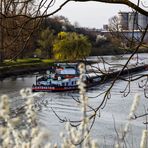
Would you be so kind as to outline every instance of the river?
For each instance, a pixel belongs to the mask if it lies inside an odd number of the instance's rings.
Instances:
[[[140,94],[141,100],[137,110],[137,114],[139,115],[145,112],[144,108],[148,106],[148,100],[144,97],[143,88],[138,88],[138,83],[140,80],[132,82],[130,89],[130,94],[126,97],[124,97],[122,92],[126,86],[126,82],[118,80],[113,87],[111,91],[111,98],[107,102],[105,108],[100,111],[101,117],[97,117],[94,125],[91,131],[92,137],[97,140],[101,147],[106,148],[112,148],[114,144],[115,140],[117,136],[115,130],[115,129],[119,131],[123,128],[127,122],[127,119],[130,109],[135,93]],[[79,96],[78,92],[68,93],[47,93],[41,94],[41,97],[39,101],[43,100],[48,102],[48,106],[42,106],[42,110],[38,112],[38,116],[40,125],[44,127],[50,131],[51,138],[53,143],[56,142],[60,144],[59,131],[64,131],[64,123],[60,123],[59,119],[56,117],[51,108],[52,107],[57,114],[62,118],[73,120],[79,120],[81,117],[81,112],[79,107],[71,96],[77,97]],[[2,81],[0,81],[0,94],[7,94],[11,99],[11,103],[15,105],[15,106],[19,106],[23,101],[20,96],[19,91],[22,88],[26,88],[31,87],[35,80],[35,75],[26,75],[28,76],[14,77],[5,79]],[[127,148],[139,148],[140,138],[141,140],[142,129],[145,129],[144,121],[145,123],[145,118],[141,118],[132,121],[130,131],[127,135]],[[97,96],[97,95],[106,90],[112,84],[109,82],[104,84],[96,86],[91,89],[87,90],[87,95],[89,98],[89,104],[94,107],[97,107],[100,103],[102,101],[103,95]],[[113,61],[114,63],[118,62],[123,64],[126,60],[124,57],[124,60],[120,60],[113,56],[104,57],[109,61]],[[148,63],[148,54],[141,54],[141,56],[145,61],[143,62]],[[140,74],[147,74],[148,71],[146,71]]]

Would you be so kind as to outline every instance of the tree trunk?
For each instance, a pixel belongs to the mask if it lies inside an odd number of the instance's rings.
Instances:
[[[4,60],[4,51],[3,53],[4,49],[3,46],[4,48],[3,43],[3,32],[4,34],[3,29],[3,16],[1,15],[0,25],[1,23],[0,28],[0,62],[1,64]],[[1,1],[0,10],[0,11],[2,15],[2,3]]]

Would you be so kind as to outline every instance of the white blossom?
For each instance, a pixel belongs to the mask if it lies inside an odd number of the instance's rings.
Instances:
[[[129,119],[131,119],[137,109],[138,106],[140,101],[140,95],[136,94],[133,101],[130,111],[129,115]]]
[[[140,148],[147,148],[148,146],[148,130],[143,130],[142,135],[140,146]]]

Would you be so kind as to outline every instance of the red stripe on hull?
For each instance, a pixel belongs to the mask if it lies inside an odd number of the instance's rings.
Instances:
[[[41,92],[39,91],[44,92],[58,92],[67,91],[76,90],[79,88],[76,86],[74,87],[32,87],[32,91],[35,92]]]

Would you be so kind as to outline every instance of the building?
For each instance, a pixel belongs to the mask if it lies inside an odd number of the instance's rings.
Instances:
[[[118,26],[119,30],[130,30],[128,31],[137,30],[143,30],[145,29],[147,24],[148,24],[148,17],[139,13],[135,12],[119,12],[118,15]]]
[[[109,23],[108,28],[112,28],[112,34],[120,36],[124,41],[131,39],[135,41],[141,41],[142,37],[142,35],[144,31],[145,30],[148,23],[148,17],[139,13],[135,12],[119,12],[117,17],[115,16],[110,19],[109,18]],[[110,33],[110,31],[106,29],[105,28],[103,25],[104,31],[102,32],[104,36]],[[146,43],[148,43],[148,33],[147,31],[143,41]],[[116,18],[116,21],[113,19]],[[115,26],[113,27],[111,26]]]
[[[118,15],[118,27],[120,31],[121,29],[124,30],[128,30],[128,12],[119,12]]]
[[[148,23],[148,17],[144,15],[140,14],[138,14],[138,27],[141,31],[142,30],[146,29],[146,27]]]
[[[109,28],[107,24],[104,24],[103,26],[103,30],[108,30]]]
[[[130,31],[134,30],[138,30],[138,13],[134,12],[129,12],[128,15],[128,30]]]

